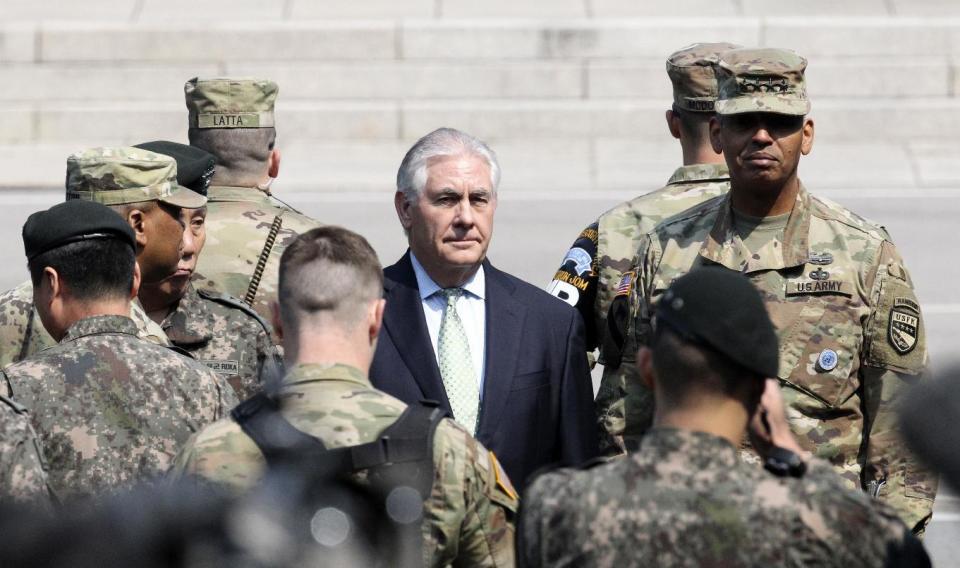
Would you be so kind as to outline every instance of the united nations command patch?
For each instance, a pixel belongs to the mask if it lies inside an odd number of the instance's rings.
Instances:
[[[918,343],[920,326],[920,312],[918,304],[914,301],[905,297],[895,297],[890,314],[888,328],[888,338],[892,346],[899,354],[904,355],[912,351]]]

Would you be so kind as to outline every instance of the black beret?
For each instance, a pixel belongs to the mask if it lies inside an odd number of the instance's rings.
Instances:
[[[687,340],[707,345],[736,363],[766,378],[776,378],[779,364],[778,341],[775,330],[759,293],[750,280],[737,272],[715,266],[696,269],[674,281],[662,296],[656,308],[657,325],[665,324]]]
[[[215,159],[214,155],[195,147],[168,141],[153,141],[135,145],[136,147],[171,157],[177,162],[177,183],[205,196],[215,168]]]
[[[131,227],[118,213],[106,206],[95,202],[82,200],[70,200],[54,206],[47,210],[33,213],[24,224],[22,232],[26,257],[30,260],[43,253],[70,243],[91,239],[117,239],[127,243],[135,250],[135,235]]]

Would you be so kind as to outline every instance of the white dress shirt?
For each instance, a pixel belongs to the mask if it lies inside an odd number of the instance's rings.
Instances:
[[[456,307],[467,336],[474,370],[475,368],[481,400],[483,395],[485,360],[485,280],[483,267],[481,265],[477,272],[465,283],[460,287],[465,291],[457,300]],[[438,338],[446,301],[442,295],[436,294],[441,288],[428,274],[411,250],[410,256],[417,281],[423,310],[434,353],[439,365]]]

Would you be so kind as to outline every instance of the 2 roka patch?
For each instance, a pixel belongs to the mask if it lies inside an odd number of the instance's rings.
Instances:
[[[920,329],[920,312],[918,303],[907,297],[895,297],[890,311],[888,327],[888,338],[893,348],[901,355],[905,355],[911,352],[918,344]]]

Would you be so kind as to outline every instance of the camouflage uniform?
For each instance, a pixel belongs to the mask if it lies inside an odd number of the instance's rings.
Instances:
[[[61,343],[7,368],[0,374],[10,396],[31,410],[30,418],[37,432],[49,466],[50,484],[59,495],[65,497],[90,495],[162,474],[170,466],[176,453],[189,436],[205,425],[222,417],[238,401],[229,385],[206,367],[190,359],[138,338],[136,325],[127,317],[104,315],[85,318],[71,325]]]
[[[883,566],[891,547],[897,549],[909,535],[894,513],[861,493],[849,490],[828,464],[813,458],[803,478],[779,477],[739,461],[736,448],[726,440],[706,433],[655,427],[643,439],[639,453],[583,471],[564,469],[539,476],[525,493],[518,531],[522,566],[598,566],[743,567],[766,566],[799,567],[812,566],[865,567]]]
[[[259,391],[261,384],[261,373],[266,369],[268,373],[276,372],[281,362],[277,349],[271,341],[271,327],[250,308],[235,298],[206,290],[195,288],[191,283],[175,309],[160,324],[172,344],[188,352],[196,359],[228,381],[240,399],[245,399]]]
[[[30,424],[26,408],[4,396],[0,396],[0,500],[8,499],[19,501],[47,500],[49,497],[46,474],[43,469],[43,458],[37,438]]]
[[[27,358],[40,351],[53,346],[57,343],[44,328],[33,305],[33,290],[31,281],[27,281],[0,295],[0,368]],[[143,339],[164,346],[171,345],[161,327],[148,317],[138,301],[134,299],[131,303],[130,317],[137,327],[137,335]]]
[[[424,540],[424,565],[513,566],[513,518],[518,504],[513,488],[493,455],[452,420],[444,420],[436,430],[434,456],[436,481],[425,507],[423,530]],[[367,378],[357,369],[342,365],[299,365],[285,377],[281,395],[284,416],[293,426],[319,438],[330,448],[356,445],[372,441],[404,411],[406,404],[372,388]],[[224,420],[205,429],[191,439],[178,457],[172,475],[178,477],[193,475],[241,491],[249,489],[264,475],[265,461],[259,449],[234,421]]]
[[[276,299],[280,257],[284,249],[298,235],[318,226],[318,222],[271,199],[269,191],[253,187],[233,187],[212,185],[208,188],[207,237],[205,249],[198,262],[197,271],[205,276],[204,285],[248,302],[263,318],[271,318],[270,303]],[[279,89],[272,81],[248,79],[203,79],[193,78],[185,84],[185,94],[190,128],[274,128],[274,103]]]
[[[730,188],[725,164],[692,164],[679,167],[669,179],[665,187],[620,204],[601,215],[597,221],[584,229],[564,258],[547,290],[580,310],[585,323],[587,350],[592,351],[601,345],[608,328],[607,317],[611,303],[616,295],[622,273],[629,269],[642,236],[663,220],[688,208],[726,192]],[[666,61],[666,69],[673,86],[675,112],[704,113],[712,112],[717,90],[713,68],[719,53],[738,46],[726,43],[700,43],[686,47],[672,54]],[[626,425],[634,422],[625,416],[633,410],[623,408],[626,391],[633,382],[626,380],[627,367],[604,370],[604,377],[596,399],[597,417],[605,436],[601,436],[601,454],[622,453]]]

